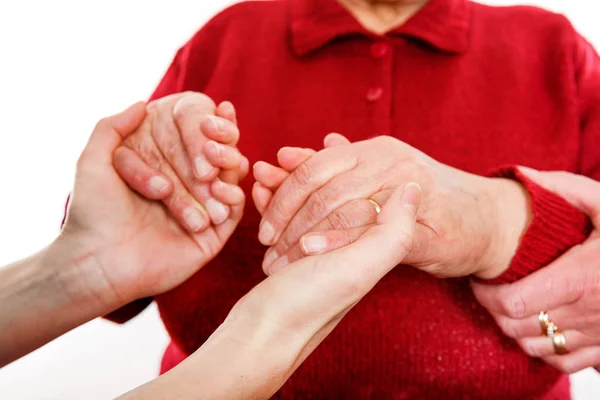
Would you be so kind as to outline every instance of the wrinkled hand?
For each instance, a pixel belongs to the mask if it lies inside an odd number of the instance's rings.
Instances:
[[[527,194],[520,184],[509,180],[484,178],[463,172],[437,162],[421,152],[393,138],[384,136],[352,144],[339,135],[335,135],[336,145],[312,155],[293,169],[288,165],[279,168],[263,163],[254,167],[254,174],[260,185],[254,187],[253,198],[270,198],[263,212],[259,236],[261,243],[272,246],[266,253],[263,268],[268,273],[307,254],[313,254],[332,250],[352,242],[376,219],[375,209],[368,198],[383,206],[392,191],[412,181],[420,182],[425,196],[419,212],[415,238],[415,247],[405,260],[406,263],[439,277],[453,277],[473,275],[486,279],[497,277],[507,269],[519,243],[520,237],[529,222],[529,207]],[[310,248],[299,242],[302,235],[315,230],[335,230],[321,242],[312,241]]]
[[[116,169],[131,188],[147,198],[161,200],[179,222],[191,232],[201,232],[212,224],[217,225],[227,220],[232,207],[242,202],[242,191],[234,186],[222,185],[223,181],[236,186],[248,171],[248,162],[235,147],[240,135],[235,122],[235,110],[230,102],[224,102],[217,107],[210,98],[200,93],[187,92],[166,97],[148,104],[148,115],[139,129],[126,139],[125,143],[115,152],[114,163]]]
[[[512,284],[500,286],[488,286],[473,281],[474,293],[481,304],[489,310],[505,334],[515,339],[526,353],[533,357],[539,357],[565,373],[574,373],[586,367],[600,367],[600,230],[600,183],[584,177],[563,172],[539,172],[524,168],[523,172],[540,185],[561,196],[590,216],[595,228],[593,232],[586,242],[573,248],[553,263],[529,276]],[[555,354],[553,342],[551,338],[542,335],[538,316],[541,311],[547,311],[550,319],[561,329],[566,339],[566,348],[571,353],[564,355]]]
[[[117,157],[118,147],[124,139],[141,129],[147,129],[148,119],[145,104],[136,104],[123,113],[100,121],[78,162],[74,189],[65,225],[56,245],[65,249],[77,262],[81,279],[89,283],[90,291],[106,304],[109,311],[136,299],[162,293],[180,284],[196,272],[218,253],[241,219],[243,208],[244,196],[238,186],[218,181],[212,185],[230,194],[237,192],[238,200],[232,207],[228,219],[216,226],[211,226],[199,233],[191,233],[184,229],[161,203],[148,200],[131,191],[113,167],[113,154]],[[151,171],[137,165],[144,172],[142,181],[149,182],[154,176]]]

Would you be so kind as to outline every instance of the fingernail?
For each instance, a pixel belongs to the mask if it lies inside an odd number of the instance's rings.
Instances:
[[[269,267],[275,260],[279,258],[279,256],[277,252],[272,248],[270,248],[266,253],[264,258],[263,263],[266,267]]]
[[[277,270],[288,264],[289,264],[289,260],[287,256],[283,256],[278,259],[271,265],[269,269],[269,273],[273,273]]]
[[[263,222],[260,227],[259,234],[259,241],[264,245],[271,245],[273,240],[275,236],[275,230],[272,224],[271,224],[267,221],[263,221]]]
[[[416,215],[417,210],[419,206],[421,197],[421,189],[420,185],[414,182],[409,182],[405,187],[403,195],[402,202],[403,206],[407,209],[414,215]]]
[[[201,178],[209,174],[213,169],[212,165],[211,165],[203,154],[202,154],[195,158],[195,170],[198,177]]]
[[[228,218],[229,214],[229,208],[220,202],[214,199],[215,198],[211,198],[206,201],[205,206],[206,209],[211,218],[212,222],[217,225],[223,222]]]
[[[196,232],[202,228],[206,222],[205,218],[202,213],[198,210],[192,207],[187,207],[183,212],[183,217],[185,222],[188,227],[192,232]]]
[[[326,237],[321,235],[306,235],[301,238],[301,245],[305,254],[310,255],[318,254],[322,253],[326,251],[328,242]]]
[[[224,131],[224,121],[218,117],[210,116],[209,119],[212,125],[216,132],[220,133]]]
[[[149,181],[149,185],[152,192],[159,194],[164,192],[168,189],[169,185],[168,181],[164,178],[160,176],[153,176]]]

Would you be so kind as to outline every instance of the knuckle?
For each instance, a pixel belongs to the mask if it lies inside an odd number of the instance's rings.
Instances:
[[[216,105],[210,97],[200,92],[186,91],[181,94],[175,103],[172,111],[174,118],[179,119],[184,117],[187,113],[195,111],[214,112]]]
[[[307,162],[301,164],[296,168],[292,174],[297,183],[301,186],[307,186],[311,184],[314,178],[313,170]]]
[[[170,141],[165,144],[165,150],[164,148],[165,156],[169,159],[175,159],[182,151],[182,145],[179,141],[173,140],[174,141]]]
[[[504,314],[511,318],[516,319],[520,319],[525,317],[526,311],[526,305],[524,299],[519,291],[515,291],[514,293],[506,294],[500,298],[500,302],[501,308]]]
[[[353,226],[347,215],[343,211],[338,209],[333,212],[326,217],[326,222],[329,229],[338,230],[347,229]]]
[[[306,207],[308,213],[313,219],[317,220],[321,220],[324,216],[328,215],[329,209],[328,211],[327,201],[323,197],[323,195],[319,189],[308,197],[310,198],[307,200]]]

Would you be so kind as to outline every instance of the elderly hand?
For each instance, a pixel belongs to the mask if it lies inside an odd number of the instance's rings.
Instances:
[[[131,165],[132,169],[126,169],[126,173],[138,169],[139,182],[151,182],[156,175],[149,167],[141,162],[127,164],[126,156],[133,154],[129,148],[119,147],[121,139],[137,133],[144,137],[157,121],[162,121],[151,109],[147,116],[145,106],[137,104],[123,114],[100,121],[78,163],[75,185],[65,225],[53,248],[65,249],[78,264],[83,282],[91,284],[89,291],[107,305],[107,313],[133,300],[162,293],[180,284],[200,269],[218,253],[241,219],[245,196],[239,187],[220,181],[213,182],[214,193],[221,191],[237,196],[227,219],[217,226],[212,225],[200,232],[191,232],[181,227],[177,220],[161,203],[148,200],[132,192],[119,176],[113,165],[113,151],[116,163]],[[167,164],[161,164],[161,170],[174,182],[175,190],[167,202],[176,210],[186,210],[180,205],[195,202],[179,197],[177,177]],[[153,142],[144,139],[144,146],[150,146]],[[168,134],[170,128],[161,125]],[[156,153],[149,153],[149,160]]]
[[[488,286],[473,281],[474,293],[481,304],[489,310],[505,334],[515,339],[526,353],[533,357],[538,357],[566,373],[574,373],[586,367],[600,367],[600,183],[584,177],[562,172],[539,172],[522,167],[523,172],[539,184],[561,196],[590,216],[594,225],[595,229],[586,242],[573,248],[553,263],[529,276],[512,284],[500,286]],[[549,318],[562,331],[549,336],[542,334],[538,317],[541,311],[547,311]],[[561,351],[561,341],[564,337],[567,354],[556,354],[554,340],[558,341],[556,350]]]
[[[404,262],[439,277],[454,277],[472,275],[485,279],[497,277],[507,268],[519,244],[519,238],[530,222],[528,196],[520,184],[510,180],[485,178],[460,171],[437,162],[421,152],[394,138],[384,136],[352,144],[346,142],[321,151],[302,163],[288,175],[285,171],[263,163],[255,167],[254,174],[261,184],[254,192],[264,192],[270,188],[277,189],[264,212],[259,235],[261,243],[272,246],[266,253],[263,268],[268,273],[302,256],[332,250],[355,240],[365,230],[359,228],[374,222],[375,208],[368,198],[383,206],[393,189],[412,181],[419,181],[425,195],[418,217],[415,248]],[[322,239],[300,244],[301,235],[314,230],[326,231],[332,229],[337,231]]]
[[[231,206],[239,205],[243,198],[242,191],[235,186],[248,172],[248,162],[235,147],[240,135],[235,122],[235,110],[230,102],[221,103],[218,108],[210,98],[200,93],[187,92],[166,97],[148,104],[148,115],[141,127],[115,152],[114,162],[116,169],[132,189],[149,199],[160,199],[182,225],[191,232],[201,232],[211,224],[219,225],[228,219]]]
[[[412,183],[395,190],[372,226],[353,244],[327,254],[304,258],[278,270],[254,288],[236,304],[224,322],[198,350],[169,373],[123,397],[125,399],[145,398],[162,392],[171,394],[176,387],[178,397],[217,399],[240,398],[270,398],[289,378],[296,369],[336,326],[341,320],[384,276],[410,253],[415,229],[415,217],[421,201],[421,194],[418,184]]]

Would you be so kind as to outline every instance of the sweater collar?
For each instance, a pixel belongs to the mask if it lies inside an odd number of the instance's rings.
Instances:
[[[375,38],[379,36],[368,31],[342,6],[335,0],[287,0],[290,6],[292,45],[297,54],[304,55],[321,48],[329,42],[339,37],[356,34]],[[386,34],[409,37],[422,41],[441,51],[456,54],[465,52],[468,48],[470,22],[469,1],[465,0],[430,0],[425,6],[401,26],[390,31]]]

